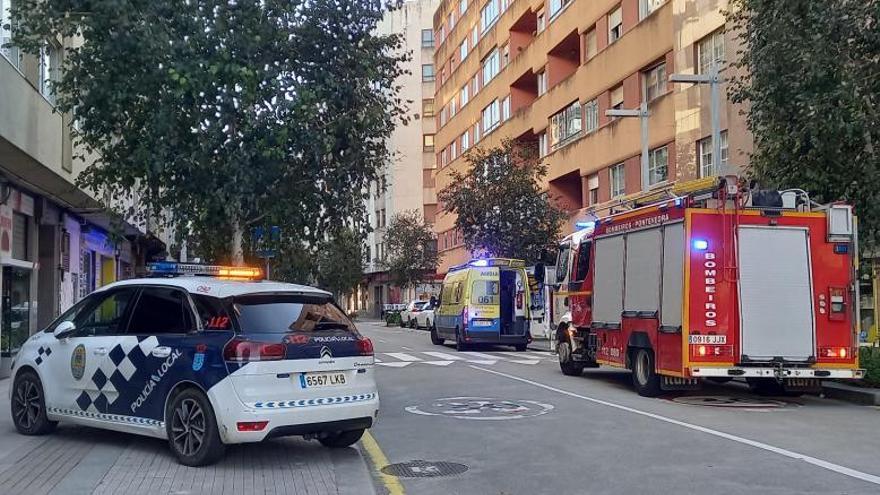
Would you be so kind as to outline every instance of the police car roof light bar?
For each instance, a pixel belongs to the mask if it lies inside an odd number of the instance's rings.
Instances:
[[[146,265],[148,276],[157,277],[192,276],[205,276],[229,279],[246,280],[256,280],[262,278],[262,269],[253,267],[235,267],[215,265],[209,265],[163,261],[163,262],[150,263]]]

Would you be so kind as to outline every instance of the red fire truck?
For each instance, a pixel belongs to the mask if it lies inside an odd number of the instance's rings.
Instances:
[[[610,366],[632,370],[634,387],[641,396],[658,396],[662,391],[698,388],[702,378],[721,382],[743,377],[758,393],[798,393],[818,388],[821,378],[861,378],[857,359],[858,305],[856,220],[848,204],[815,205],[803,191],[752,191],[734,177],[701,180],[619,203],[620,211],[584,224],[561,242],[556,269],[556,284],[551,307],[560,366],[565,375],[580,375],[585,367]]]

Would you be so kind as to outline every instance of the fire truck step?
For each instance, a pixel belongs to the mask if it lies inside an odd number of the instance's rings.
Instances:
[[[820,380],[812,378],[795,378],[793,379],[787,379],[783,380],[783,387],[786,392],[821,392],[821,384]]]
[[[665,391],[684,390],[697,390],[701,388],[701,384],[698,378],[688,378],[669,376],[662,376],[661,385],[661,389]]]

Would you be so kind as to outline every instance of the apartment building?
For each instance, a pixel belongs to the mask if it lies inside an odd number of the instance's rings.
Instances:
[[[164,245],[145,233],[145,227],[126,224],[121,233],[111,227],[111,220],[95,198],[75,186],[74,180],[86,164],[75,158],[71,132],[76,132],[72,117],[54,112],[55,98],[51,82],[58,79],[65,46],[60,40],[49,40],[40,56],[25,55],[11,44],[12,32],[8,28],[10,0],[0,0],[0,296],[0,378],[9,373],[11,361],[24,340],[92,290],[118,279],[131,277],[145,258],[164,249]]]
[[[404,3],[400,9],[389,12],[378,26],[378,32],[385,34],[399,34],[403,36],[403,50],[410,53],[410,60],[404,65],[408,73],[400,77],[401,99],[410,102],[409,123],[398,127],[389,138],[388,145],[393,155],[380,182],[372,185],[367,207],[373,232],[369,234],[367,241],[366,282],[348,306],[378,317],[384,304],[397,304],[436,291],[432,284],[404,292],[391,284],[381,262],[386,254],[386,240],[388,224],[396,213],[414,210],[422,214],[427,223],[433,223],[436,214],[437,202],[434,186],[435,120],[433,55],[435,47],[433,16],[439,0],[411,0]]]
[[[720,166],[712,153],[709,85],[685,85],[669,83],[671,73],[706,74],[716,66],[723,68],[728,55],[735,53],[733,37],[724,30],[726,1],[702,0],[443,0],[434,17],[437,130],[434,138],[436,167],[435,181],[438,192],[449,184],[449,172],[467,167],[462,155],[472,146],[495,147],[506,137],[537,146],[550,171],[545,185],[549,198],[570,215],[564,234],[585,216],[583,212],[644,189],[661,187],[673,181],[716,175]],[[720,106],[722,163],[743,167],[751,145],[740,110],[724,97]],[[455,216],[444,211],[441,203],[435,221],[439,250],[444,256],[440,272],[471,257],[454,227]],[[647,184],[642,184],[640,118],[606,117],[608,109],[637,109],[647,101],[649,154]]]

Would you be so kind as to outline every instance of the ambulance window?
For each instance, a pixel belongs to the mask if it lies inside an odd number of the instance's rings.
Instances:
[[[560,246],[560,250],[558,255],[556,269],[556,279],[557,283],[561,283],[565,278],[568,270],[569,258],[571,248],[570,244],[567,243]]]
[[[461,301],[462,284],[460,282],[456,282],[454,285],[454,302],[457,303]]]
[[[576,265],[575,281],[579,282],[584,280],[589,272],[591,248],[591,242],[582,242],[578,250]]]

